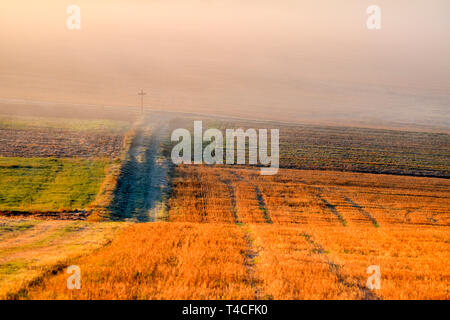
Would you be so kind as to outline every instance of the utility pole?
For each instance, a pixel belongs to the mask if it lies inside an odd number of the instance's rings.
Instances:
[[[144,109],[143,104],[144,95],[146,95],[146,94],[143,90],[142,88],[140,92],[138,92],[138,95],[142,96],[141,97],[141,114],[143,114],[143,107]]]

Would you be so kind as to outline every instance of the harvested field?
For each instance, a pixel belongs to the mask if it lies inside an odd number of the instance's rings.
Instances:
[[[21,157],[30,158],[34,157],[77,158],[116,158],[119,156],[123,146],[125,132],[130,128],[131,124],[123,121],[63,118],[21,117],[15,117],[2,115],[0,118],[0,156],[7,157]]]
[[[450,179],[312,170],[282,169],[275,176],[260,176],[259,168],[242,166],[179,165],[173,170],[167,163],[170,146],[167,140],[167,128],[157,122],[139,124],[135,128],[111,185],[104,202],[98,201],[95,205],[109,213],[98,217],[105,219],[145,222],[129,226],[108,245],[93,253],[58,264],[52,258],[43,264],[48,272],[32,283],[24,278],[19,288],[0,283],[9,298],[40,299],[322,299],[449,299],[450,262]],[[67,275],[64,270],[70,263],[80,266],[82,274],[82,290],[68,290],[66,285]],[[5,230],[14,230],[19,242],[32,238],[36,222],[13,225],[9,222]],[[373,291],[367,288],[367,268],[374,265],[381,269],[381,288]],[[4,266],[7,273],[13,270],[27,270],[29,263],[19,262]],[[19,170],[18,164],[5,162],[4,170]],[[33,177],[29,185],[39,184],[41,178]],[[39,159],[48,161],[70,161],[54,159]],[[32,163],[20,170],[33,168]],[[22,252],[21,248],[7,252]],[[55,167],[47,165],[47,171]],[[4,231],[7,238],[10,231]]]
[[[103,133],[72,131],[56,129],[33,129],[29,130],[3,129],[0,128],[0,156],[5,157],[22,157],[27,158],[40,157],[69,158],[73,157],[82,158],[117,158],[121,152],[124,139],[122,134]]]
[[[242,176],[259,185],[262,192],[265,196],[267,207],[274,221],[289,223],[317,223],[316,218],[328,222],[341,223],[340,217],[350,225],[369,225],[373,227],[377,224],[381,226],[388,224],[450,225],[450,181],[446,179],[353,173],[339,173],[330,171],[282,170],[277,176],[263,177],[255,170],[234,170]]]
[[[208,128],[218,128],[224,132],[225,129],[252,128],[257,130],[261,128],[274,129],[279,129],[280,137],[280,167],[287,168],[313,170],[330,170],[352,172],[375,173],[450,178],[450,133],[438,133],[388,130],[384,129],[369,129],[365,128],[305,125],[288,125],[284,123],[268,122],[234,121],[216,120],[203,121],[204,131]],[[172,126],[176,128],[185,128],[192,131],[194,118],[190,119],[174,119]]]
[[[214,223],[214,218],[204,213],[220,212],[221,221],[234,220],[245,223],[256,256],[254,268],[259,287],[258,291],[261,298],[290,299],[449,299],[448,285],[450,278],[449,252],[450,214],[450,181],[441,179],[320,171],[282,170],[279,175],[262,177],[256,169],[240,169],[199,166],[179,166],[176,174],[181,183],[175,183],[169,216],[171,220],[180,221],[184,218],[191,221]],[[372,292],[366,288],[366,268],[371,265],[379,265],[382,273],[382,289]],[[205,200],[196,194],[201,190],[208,195],[216,190],[222,190],[222,196],[214,210],[205,210]],[[227,184],[232,187],[232,193],[225,192]],[[214,177],[221,177],[212,184]],[[260,196],[264,200],[263,204],[258,200]],[[255,185],[261,191],[256,193]]]
[[[206,167],[192,167],[179,166],[173,181],[173,193],[169,203],[169,216],[171,221],[202,222],[224,222],[233,223],[235,220],[231,198],[227,185],[223,182],[218,182],[218,178],[213,171]]]
[[[382,173],[402,175],[450,177],[450,166],[448,160],[450,156],[450,135],[445,133],[436,133],[401,131],[374,129],[305,126],[280,127],[280,150],[282,150],[280,162],[282,167],[289,168],[317,170],[332,170],[374,173]]]
[[[168,213],[170,222],[138,224],[128,228],[109,246],[92,255],[72,261],[80,266],[83,273],[83,289],[75,291],[66,289],[67,275],[61,272],[23,290],[20,297],[30,299],[299,299],[450,299],[448,285],[450,278],[449,254],[450,212],[449,206],[450,182],[446,179],[296,170],[281,170],[277,176],[260,176],[257,169],[239,169],[235,167],[178,166],[174,177]],[[380,266],[381,273],[381,290],[369,290],[366,286],[367,268],[372,265]]]
[[[450,231],[449,211],[450,183],[446,180],[440,179],[294,170],[282,170],[279,175],[271,177],[260,176],[257,170],[200,166],[180,166],[176,169],[172,196],[169,202],[169,222],[139,224],[126,229],[111,245],[93,255],[74,261],[80,266],[84,278],[81,290],[68,290],[65,285],[67,275],[63,273],[45,279],[41,284],[27,288],[21,297],[31,299],[368,299],[450,299],[448,285],[450,276],[448,235]],[[369,290],[366,286],[367,268],[373,264],[381,267],[381,290]],[[408,220],[404,214],[416,205],[421,207]],[[380,196],[376,202],[372,202],[371,193]],[[354,192],[356,186],[360,192],[359,198]],[[390,197],[394,197],[396,204],[391,203]],[[405,201],[400,201],[397,197],[404,197]]]
[[[29,288],[24,297],[34,299],[250,299],[254,298],[254,292],[248,280],[248,271],[244,263],[246,258],[242,253],[247,249],[242,230],[234,224],[216,224],[170,223],[158,222],[152,223],[138,224],[128,228],[104,250],[76,262],[83,272],[83,290],[68,290],[66,286],[66,275],[62,273],[43,282],[42,286]]]

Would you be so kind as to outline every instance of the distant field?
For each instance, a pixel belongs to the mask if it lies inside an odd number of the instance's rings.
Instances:
[[[0,156],[7,157],[23,157],[27,158],[36,157],[48,157],[67,158],[72,157],[95,158],[102,157],[115,158],[119,156],[123,146],[124,136],[125,132],[130,128],[131,123],[108,120],[87,120],[48,118],[5,117],[0,117]]]
[[[211,120],[204,122],[204,131],[208,128],[229,129],[246,128],[263,129],[279,129],[280,135],[280,167],[289,168],[315,170],[330,170],[422,176],[433,176],[450,178],[450,135],[445,133],[434,133],[346,127],[278,124],[274,122],[263,122]],[[185,119],[174,121],[173,127],[184,127],[192,130],[194,118],[190,121]]]
[[[110,120],[117,122],[124,122],[133,123],[140,116],[140,108],[136,107],[109,107],[98,105],[98,106],[78,104],[31,101],[0,99],[0,117],[6,120],[11,119],[20,120],[17,118],[27,119],[32,118],[36,119],[40,118],[60,120],[64,121],[69,120],[79,120],[77,121],[91,120],[95,122],[99,121]]]
[[[280,127],[280,134],[281,166],[286,168],[331,170],[397,174],[405,175],[450,177],[450,134],[401,131],[374,129],[335,127],[298,127]]]
[[[0,115],[0,128],[5,129],[34,129],[38,128],[43,129],[64,129],[72,131],[93,131],[116,132],[125,132],[130,126],[130,122],[124,121],[119,121],[103,119],[101,120],[87,119],[67,118],[33,117],[16,116],[16,117]]]
[[[82,290],[67,290],[65,283],[67,275],[60,273],[23,292],[23,298],[41,299],[297,299],[449,299],[450,266],[448,265],[450,248],[450,181],[443,179],[296,170],[283,170],[274,177],[260,176],[256,169],[223,168],[202,166],[179,166],[175,172],[172,195],[169,201],[169,222],[137,224],[127,229],[106,248],[76,261],[83,272]],[[367,268],[371,265],[379,265],[381,270],[381,289],[372,291],[366,288]]]
[[[94,200],[105,177],[108,160],[100,160],[63,159],[41,158],[0,158],[0,211],[36,212],[82,209]]]
[[[28,129],[24,130],[14,129],[0,129],[0,156],[7,157],[17,157],[30,158],[34,157],[79,158],[117,158],[120,154],[123,144],[124,138],[122,134],[101,133],[89,132],[76,132],[58,129]]]
[[[347,127],[304,125],[289,125],[281,123],[269,122],[234,121],[208,119],[203,122],[203,129],[217,128],[223,131],[225,138],[225,129],[279,129],[280,135],[280,167],[287,168],[313,170],[331,170],[355,172],[437,177],[450,178],[450,135],[446,133],[435,133]],[[176,118],[171,123],[172,128],[185,128],[192,131],[195,118],[187,119]]]

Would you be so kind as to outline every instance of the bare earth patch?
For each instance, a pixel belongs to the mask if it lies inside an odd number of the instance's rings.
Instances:
[[[78,157],[87,158],[98,157],[102,158],[106,157],[111,158],[115,158],[119,156],[122,148],[124,138],[122,134],[97,132],[79,132],[57,129],[33,129],[17,130],[0,128],[0,156],[7,157],[54,157],[59,158]]]

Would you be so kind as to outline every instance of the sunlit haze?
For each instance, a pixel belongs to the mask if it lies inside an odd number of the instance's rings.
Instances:
[[[63,1],[59,0],[31,1],[2,1],[0,9],[0,102],[4,104],[20,101],[41,101],[121,106],[125,108],[140,104],[136,93],[142,88],[147,91],[146,107],[161,110],[182,111],[260,119],[305,122],[344,123],[370,125],[405,125],[450,128],[450,42],[448,37],[450,2],[446,0],[376,1],[382,10],[382,29],[377,31],[366,29],[366,8],[374,2],[365,0],[327,1],[286,0],[282,1],[192,0],[119,1],[93,0]],[[73,3],[81,7],[81,30],[66,29],[67,6]]]

